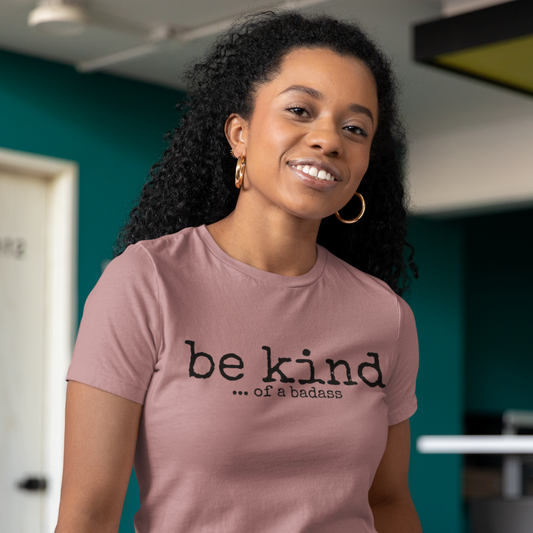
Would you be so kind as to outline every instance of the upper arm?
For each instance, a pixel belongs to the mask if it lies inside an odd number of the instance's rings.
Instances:
[[[406,498],[410,498],[408,479],[410,447],[410,430],[409,419],[394,425],[389,426],[387,443],[385,451],[377,470],[371,487],[369,493],[369,501],[371,506],[377,505]]]
[[[64,468],[58,526],[55,533],[93,531],[96,523],[99,533],[116,532],[120,521],[121,511],[131,472],[142,410],[142,405],[102,390],[74,381],[69,381],[67,390]]]

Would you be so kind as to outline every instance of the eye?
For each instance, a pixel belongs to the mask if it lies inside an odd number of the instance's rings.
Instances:
[[[308,114],[307,110],[306,109],[302,107],[294,106],[295,107],[290,107],[286,109],[297,116],[302,116],[302,117]]]
[[[362,128],[358,126],[352,126],[346,126],[344,129],[347,131],[356,135],[360,135],[364,137],[368,137],[368,133]]]

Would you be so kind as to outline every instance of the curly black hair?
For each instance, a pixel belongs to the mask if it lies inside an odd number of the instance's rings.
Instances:
[[[202,60],[192,65],[185,75],[189,90],[187,98],[178,108],[183,114],[181,124],[168,135],[169,144],[161,160],[152,167],[149,178],[143,188],[138,202],[120,233],[114,248],[115,257],[123,252],[127,246],[141,240],[152,239],[190,227],[213,223],[229,215],[235,208],[239,191],[234,184],[235,162],[223,129],[230,114],[237,113],[247,120],[252,116],[255,92],[260,85],[272,79],[279,71],[283,57],[296,48],[327,48],[341,55],[358,58],[370,69],[376,81],[379,111],[379,123],[372,145],[368,170],[358,190],[365,198],[367,207],[364,217],[356,224],[342,224],[333,216],[322,219],[317,242],[351,265],[384,281],[400,296],[409,284],[410,273],[417,277],[417,268],[413,261],[413,247],[406,242],[406,216],[404,188],[402,184],[406,146],[405,133],[397,109],[398,85],[389,61],[374,42],[356,24],[340,21],[326,15],[305,16],[296,11],[267,11],[243,18],[217,39]],[[343,210],[343,217],[350,218],[351,202]],[[359,213],[360,205],[355,197],[354,212]]]

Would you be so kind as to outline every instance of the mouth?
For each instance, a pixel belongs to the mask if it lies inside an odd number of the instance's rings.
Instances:
[[[311,159],[300,159],[296,160],[288,161],[289,166],[311,178],[329,182],[337,182],[342,181],[339,170],[331,164],[317,160]]]
[[[339,172],[331,165],[326,166],[316,160],[296,160],[288,162],[288,166],[296,178],[307,187],[320,191],[326,191],[336,188],[341,181]]]

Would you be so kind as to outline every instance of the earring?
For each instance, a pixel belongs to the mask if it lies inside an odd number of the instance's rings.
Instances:
[[[237,188],[241,188],[243,182],[246,165],[246,160],[244,156],[240,156],[238,159],[236,167],[235,176],[235,185]]]
[[[336,212],[335,213],[336,217],[342,222],[346,224],[351,224],[356,222],[361,219],[364,213],[366,208],[366,204],[364,199],[362,195],[360,193],[356,192],[355,191],[355,195],[360,199],[361,203],[361,210],[359,214],[353,219],[346,219],[342,218],[338,211]]]

